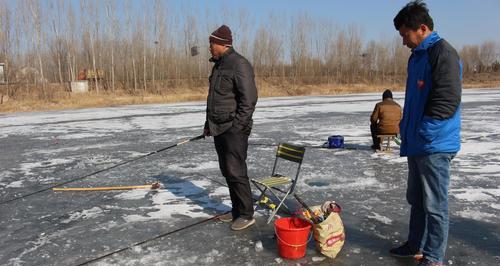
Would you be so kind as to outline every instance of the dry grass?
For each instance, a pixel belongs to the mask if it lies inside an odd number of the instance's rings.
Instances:
[[[169,89],[165,95],[161,95],[146,93],[141,93],[138,95],[131,95],[121,91],[114,94],[110,93],[95,93],[95,92],[72,94],[61,90],[52,90],[50,97],[42,97],[39,95],[30,95],[26,97],[22,97],[22,100],[9,99],[4,95],[2,104],[0,104],[0,113],[55,110],[117,106],[124,105],[168,103],[192,101],[204,101],[207,96],[207,88],[203,87],[197,87],[193,88],[185,88]],[[284,83],[272,84],[263,80],[258,80],[257,83],[260,98],[280,96],[321,95],[333,95],[368,92],[381,92],[385,89],[388,88],[394,91],[404,91],[404,84],[376,85],[364,84],[342,85],[329,84],[311,85],[292,85]],[[496,80],[487,81],[481,80],[472,80],[468,83],[464,83],[463,88],[496,88],[500,87],[500,81]]]
[[[0,107],[0,112],[16,112],[39,111],[54,110],[73,109],[99,107],[105,107],[125,105],[146,104],[169,103],[191,101],[198,101],[206,99],[206,94],[194,92],[171,94],[173,95],[159,95],[149,94],[137,95],[135,96],[122,93],[110,94],[98,94],[94,92],[86,93],[68,94],[68,96],[49,100],[28,99],[17,101],[19,100],[6,100]]]

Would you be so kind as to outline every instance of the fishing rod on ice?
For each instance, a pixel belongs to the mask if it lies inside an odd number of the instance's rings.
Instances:
[[[15,197],[11,199],[0,202],[0,206],[1,205],[15,201],[21,199],[55,188],[61,186],[77,181],[115,168],[150,156],[164,151],[190,142],[205,138],[205,135],[200,135],[171,145],[167,147],[162,148],[144,155],[139,156],[135,158],[129,159],[104,169],[99,170],[80,177],[75,178],[50,186],[46,188],[42,189],[26,194]]]

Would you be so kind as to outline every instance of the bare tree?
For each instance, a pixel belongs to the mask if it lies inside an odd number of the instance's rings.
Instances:
[[[20,0],[16,2],[0,0],[0,61],[7,64],[7,80],[20,80],[22,89],[28,94],[34,86],[46,98],[50,91],[46,89],[47,83],[62,83],[75,80],[79,69],[93,69],[92,83],[97,93],[106,93],[108,88],[115,93],[122,90],[132,94],[156,93],[161,94],[179,86],[186,87],[205,86],[212,65],[208,60],[208,34],[224,23],[232,28],[235,49],[251,60],[258,78],[292,89],[298,85],[321,84],[333,84],[376,83],[397,86],[404,84],[407,61],[410,51],[403,46],[399,36],[382,37],[365,42],[362,28],[358,25],[338,25],[331,20],[312,17],[306,13],[259,15],[258,19],[245,9],[233,10],[226,5],[215,12],[209,8],[202,10],[195,4],[183,2],[179,5],[160,0],[127,1],[117,0],[81,0],[77,1],[57,0]],[[460,52],[465,74],[484,72],[490,72],[500,67],[497,42],[487,41],[480,44],[463,46]],[[197,46],[199,54],[196,58],[189,55],[192,46]],[[105,79],[101,81],[103,70],[107,71]],[[50,88],[64,88],[50,84]],[[140,6],[140,13],[136,12]]]
[[[46,81],[44,73],[42,58],[43,42],[43,38],[42,17],[40,3],[34,0],[30,0],[27,4],[31,13],[31,16],[27,23],[33,22],[32,23],[34,26],[35,33],[32,39],[33,44],[38,60],[40,74],[43,91],[45,94],[45,85]]]
[[[493,41],[484,41],[480,46],[480,58],[481,64],[485,67],[486,71],[491,71],[493,63],[496,61],[496,43]]]
[[[116,2],[112,1],[113,0],[108,0],[106,3],[107,25],[107,27],[110,45],[110,52],[111,62],[110,66],[111,82],[111,89],[114,94],[115,92],[115,48],[116,36],[118,33],[119,24],[116,17]]]
[[[0,62],[5,64],[6,68],[6,72],[2,73],[6,80],[7,84],[9,84],[9,80],[10,74],[9,76],[10,63],[12,56],[12,45],[13,37],[11,33],[12,28],[11,19],[11,11],[5,2],[1,2],[0,5]]]
[[[463,68],[465,73],[476,73],[481,70],[480,69],[481,60],[479,47],[476,45],[465,45],[460,51],[460,56],[463,62]]]

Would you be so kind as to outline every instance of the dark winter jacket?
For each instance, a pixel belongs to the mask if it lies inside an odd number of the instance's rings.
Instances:
[[[205,128],[209,129],[212,136],[220,135],[233,126],[248,135],[250,134],[253,123],[252,117],[257,100],[257,91],[255,83],[253,69],[250,63],[231,48],[217,60],[210,59],[215,63],[214,65],[209,80],[210,85],[207,100],[206,119]]]
[[[454,153],[460,151],[460,136],[461,118],[460,114],[461,96],[461,86],[462,68],[460,59],[455,49],[434,31],[417,47],[413,50],[408,63],[408,73],[403,118],[400,124],[401,140],[401,156],[413,156],[444,152]]]
[[[399,134],[399,125],[402,115],[402,110],[399,104],[395,102],[392,98],[386,98],[381,102],[377,103],[372,114],[370,119],[372,125],[377,125],[377,134]]]

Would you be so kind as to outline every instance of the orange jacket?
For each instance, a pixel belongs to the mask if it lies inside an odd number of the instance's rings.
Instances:
[[[381,102],[377,103],[371,116],[371,125],[378,125],[378,134],[395,134],[399,133],[399,124],[402,117],[402,111],[401,106],[390,98],[386,98]]]

